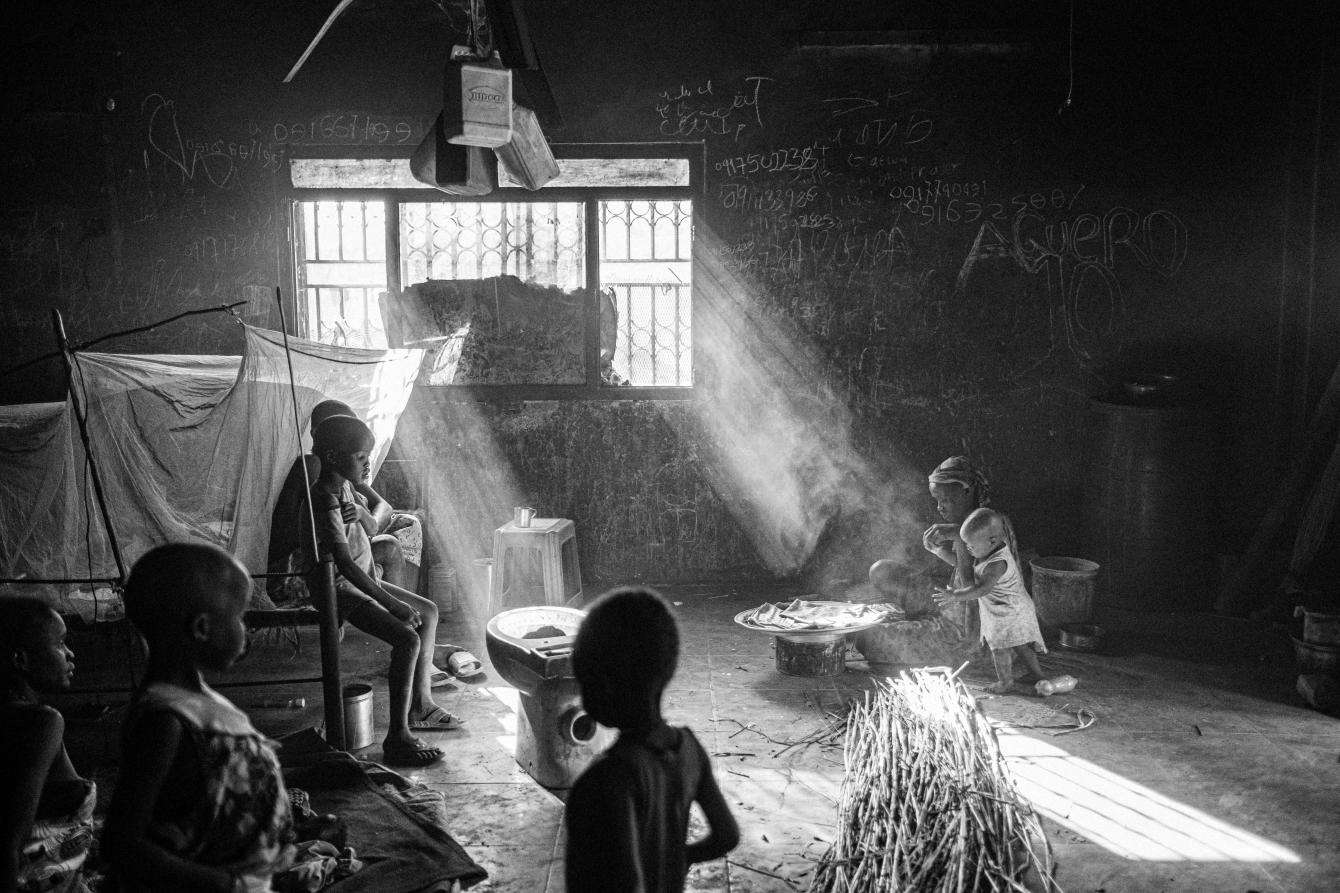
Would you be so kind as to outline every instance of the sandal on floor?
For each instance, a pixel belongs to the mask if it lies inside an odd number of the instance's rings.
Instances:
[[[435,666],[429,677],[430,688],[436,689],[451,687],[453,678],[449,672]]]
[[[436,643],[435,647],[440,654],[445,652],[448,671],[453,675],[459,678],[469,678],[479,675],[483,672],[483,666],[481,661],[469,651],[456,645],[448,643]]]
[[[420,718],[411,717],[409,721],[409,728],[414,731],[449,731],[461,728],[463,724],[459,717],[452,714],[440,706],[436,706],[427,716]]]
[[[397,766],[420,767],[428,766],[443,758],[444,752],[435,746],[419,742],[415,744],[400,744],[384,743],[383,748],[384,761],[389,765]]]

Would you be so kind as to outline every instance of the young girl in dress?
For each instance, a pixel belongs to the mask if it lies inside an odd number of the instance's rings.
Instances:
[[[968,515],[958,533],[973,558],[974,584],[966,587],[939,589],[936,600],[942,607],[977,600],[980,608],[981,637],[990,647],[998,681],[987,690],[1001,695],[1014,689],[1013,656],[1018,655],[1030,673],[1023,681],[1035,682],[1043,678],[1036,654],[1046,652],[1032,600],[1025,587],[1013,541],[1011,529],[1003,515],[990,509],[980,508]]]

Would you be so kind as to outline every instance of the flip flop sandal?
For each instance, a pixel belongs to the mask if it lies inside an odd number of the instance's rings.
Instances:
[[[389,765],[415,767],[422,767],[430,765],[443,758],[444,752],[436,746],[420,743],[416,745],[400,744],[383,744],[383,760]]]
[[[411,718],[409,722],[409,728],[414,731],[448,731],[460,729],[463,724],[459,717],[452,714],[443,708],[438,706],[426,716],[421,718]]]
[[[435,667],[433,671],[430,675],[430,688],[434,689],[438,689],[451,686],[453,677],[448,671]]]

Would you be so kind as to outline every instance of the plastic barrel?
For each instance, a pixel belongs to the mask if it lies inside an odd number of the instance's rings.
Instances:
[[[1054,628],[1067,624],[1088,622],[1091,616],[1099,564],[1089,560],[1069,557],[1051,556],[1029,560],[1032,570],[1032,593],[1039,621],[1045,627]]]
[[[1086,442],[1087,466],[1084,493],[1085,534],[1082,549],[1104,567],[1096,595],[1103,606],[1145,612],[1209,610],[1213,601],[1208,582],[1215,578],[1218,543],[1213,535],[1217,508],[1217,477],[1224,464],[1219,459],[1215,416],[1201,406],[1131,405],[1092,400]]]

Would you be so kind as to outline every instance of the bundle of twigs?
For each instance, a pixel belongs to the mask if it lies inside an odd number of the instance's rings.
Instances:
[[[957,676],[944,670],[918,669],[883,683],[851,708],[844,751],[846,772],[841,788],[836,839],[820,862],[810,887],[811,893],[855,893],[859,891],[1001,891],[1056,890],[1050,875],[1051,852],[1036,815],[1017,793],[991,726]]]

